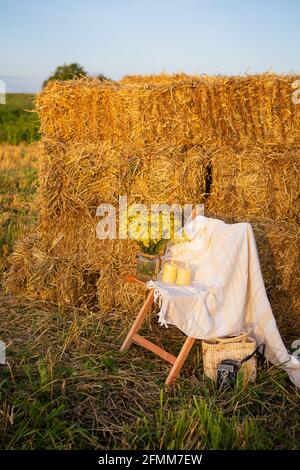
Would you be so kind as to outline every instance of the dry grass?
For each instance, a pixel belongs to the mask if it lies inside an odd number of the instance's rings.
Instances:
[[[19,168],[38,168],[38,159],[40,152],[40,144],[30,144],[32,145],[24,144],[17,145],[5,144],[1,144],[0,149],[0,168],[2,172],[9,170],[15,170]]]
[[[0,311],[0,334],[2,339],[8,342],[8,369],[2,370],[0,422],[1,447],[7,449],[77,449],[81,448],[110,449],[299,449],[299,396],[283,374],[274,368],[260,366],[257,383],[245,388],[240,383],[233,392],[219,393],[210,381],[203,376],[200,342],[194,347],[175,387],[166,389],[163,384],[169,369],[167,364],[145,350],[134,346],[126,354],[120,354],[118,350],[123,336],[132,320],[131,315],[121,318],[118,311],[105,315],[85,309],[62,309],[48,303],[29,302],[10,296],[2,297]],[[154,320],[147,326],[147,336],[176,354],[184,338],[176,329],[164,330]]]
[[[26,145],[15,146],[11,145],[1,145],[0,148],[0,274],[7,268],[7,255],[12,252],[14,241],[16,237],[22,237],[28,229],[28,224],[34,221],[35,217],[36,209],[34,201],[34,196],[37,185],[38,154],[39,154],[38,146],[35,143],[30,146]]]

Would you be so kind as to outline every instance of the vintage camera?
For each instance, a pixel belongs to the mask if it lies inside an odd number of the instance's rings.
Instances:
[[[217,369],[217,384],[218,388],[229,388],[233,387],[236,383],[238,369],[239,371],[241,364],[241,362],[236,360],[226,359],[228,360],[224,360],[218,364]]]

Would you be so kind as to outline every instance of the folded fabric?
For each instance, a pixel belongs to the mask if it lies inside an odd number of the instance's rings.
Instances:
[[[265,343],[265,356],[271,362],[284,368],[295,385],[300,387],[300,361],[289,354],[280,336],[265,290],[254,236],[251,225],[247,223],[227,224],[217,219],[198,216],[183,228],[191,241],[169,245],[163,260],[172,260],[180,264],[188,265],[192,272],[193,285],[183,287],[164,283],[160,280],[147,282],[147,286],[154,289],[155,299],[160,304],[159,321],[162,325],[172,324],[176,326],[187,335],[195,338],[206,339],[238,334],[242,331],[248,331],[256,340],[258,344]]]
[[[191,286],[178,286],[175,284],[169,284],[159,281],[148,281],[147,286],[155,289],[155,301],[160,305],[159,320],[159,324],[167,326],[167,322],[175,325],[180,324],[180,328],[186,335],[194,337],[201,337],[209,335],[214,326],[213,316],[216,311],[218,305],[221,306],[223,299],[223,288],[209,288],[199,283],[195,283]]]

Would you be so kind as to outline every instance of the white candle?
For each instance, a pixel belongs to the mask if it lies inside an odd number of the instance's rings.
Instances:
[[[162,281],[165,282],[170,283],[174,283],[176,282],[177,272],[178,268],[176,263],[172,262],[166,262],[164,265],[163,270]]]
[[[190,285],[191,281],[191,272],[189,268],[184,268],[182,267],[178,269],[178,271],[176,280],[176,284],[182,286],[186,285]]]

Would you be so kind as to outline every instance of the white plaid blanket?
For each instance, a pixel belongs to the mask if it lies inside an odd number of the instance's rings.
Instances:
[[[174,324],[188,336],[203,339],[239,334],[244,330],[255,338],[258,344],[265,343],[265,357],[271,362],[284,368],[295,385],[300,387],[300,361],[294,356],[289,355],[278,330],[264,286],[255,239],[251,225],[246,223],[227,224],[220,220],[199,216],[185,226],[185,232],[189,235],[190,241],[169,246],[164,257],[165,261],[171,259],[179,264],[188,265],[192,271],[192,285],[183,287],[164,283],[160,280],[147,282],[148,288],[154,288],[155,299],[160,303],[159,321],[161,325]]]

